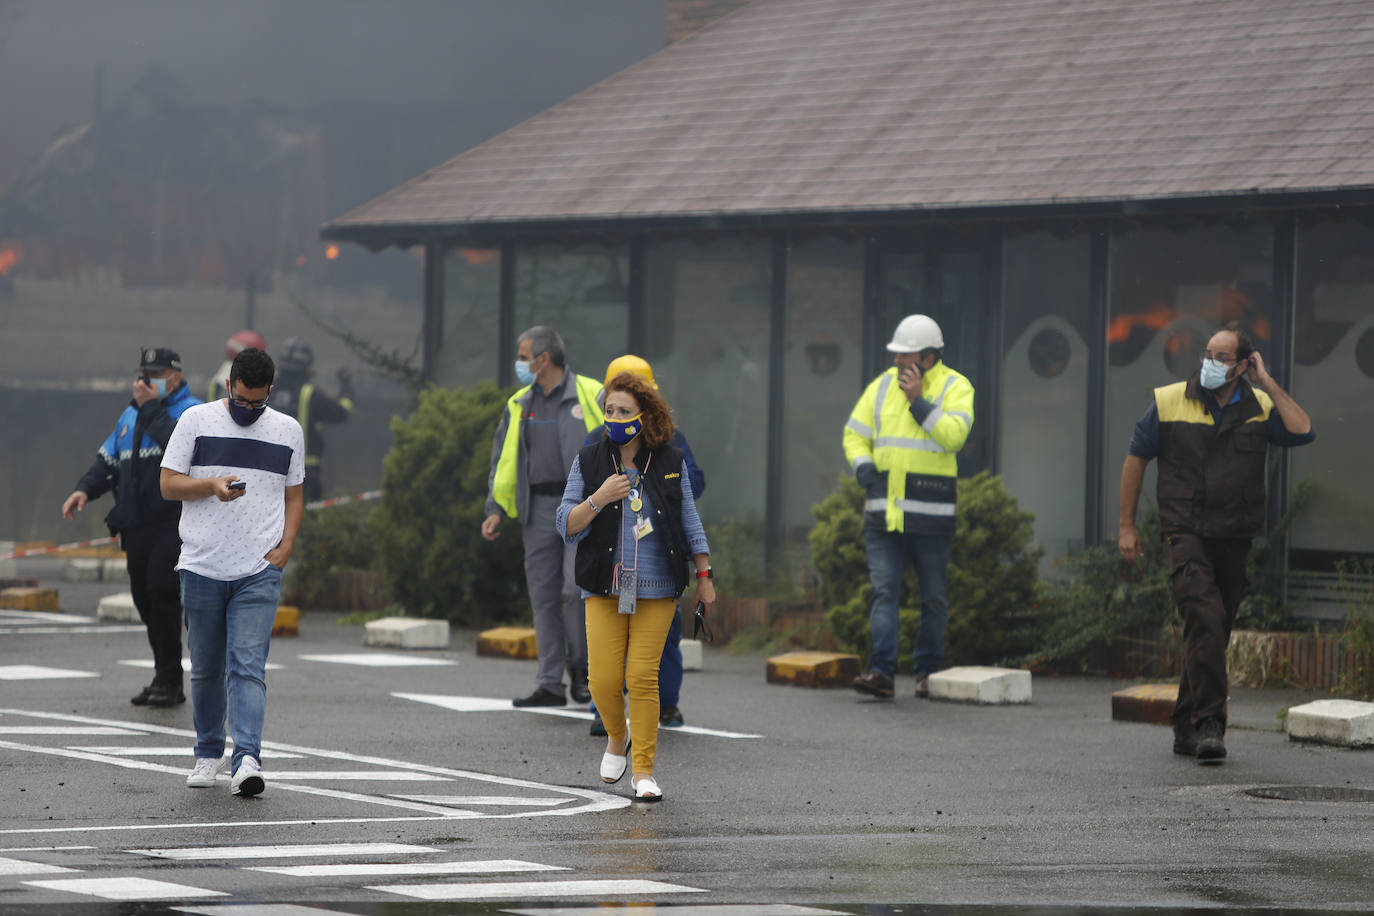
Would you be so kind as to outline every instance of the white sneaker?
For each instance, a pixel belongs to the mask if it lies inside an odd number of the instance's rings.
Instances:
[[[262,793],[265,788],[265,782],[262,775],[259,761],[251,756],[244,756],[240,762],[238,769],[234,774],[231,783],[232,794],[247,797],[255,796]]]
[[[214,786],[221,769],[221,758],[196,758],[194,770],[187,776],[186,785],[192,788],[208,788]]]

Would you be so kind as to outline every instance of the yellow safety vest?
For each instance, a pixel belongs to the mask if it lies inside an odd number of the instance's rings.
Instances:
[[[524,402],[533,386],[524,386],[508,399],[507,405],[508,415],[506,432],[492,485],[492,498],[510,518],[517,518],[518,458],[521,446],[520,437],[522,427]],[[604,417],[596,398],[602,387],[601,381],[573,373],[578,398],[583,414],[583,419],[588,432],[603,425]]]
[[[886,492],[869,491],[864,514],[882,518],[886,531],[953,534],[955,507],[955,480],[958,474],[957,455],[970,434],[974,416],[974,390],[967,378],[939,362],[922,376],[922,396],[935,407],[919,425],[910,410],[910,403],[899,385],[896,366],[879,375],[863,392],[843,430],[845,456],[856,472],[865,464],[872,464],[885,478]]]

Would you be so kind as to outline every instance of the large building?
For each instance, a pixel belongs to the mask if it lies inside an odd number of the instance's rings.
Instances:
[[[977,421],[960,469],[993,469],[1036,519],[1036,533],[1050,556],[1116,537],[1118,470],[1151,388],[1189,375],[1212,328],[1236,319],[1251,331],[1273,372],[1313,416],[1319,443],[1275,458],[1272,518],[1307,484],[1282,552],[1290,601],[1306,616],[1339,617],[1343,607],[1322,591],[1342,559],[1374,556],[1374,490],[1359,469],[1374,429],[1374,7],[1361,0],[756,0],[651,57],[325,226],[324,237],[375,248],[423,246],[426,256],[426,375],[441,386],[510,377],[518,329],[545,322],[564,332],[574,369],[594,374],[627,349],[648,357],[711,479],[703,514],[760,523],[772,552],[803,540],[812,508],[846,472],[839,432],[862,386],[889,361],[882,347],[900,316],[924,311],[944,326],[947,360],[977,386]]]

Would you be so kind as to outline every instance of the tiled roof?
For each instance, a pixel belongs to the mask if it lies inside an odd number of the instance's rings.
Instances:
[[[368,230],[550,221],[992,206],[1374,187],[1374,3],[1369,0],[757,0],[733,14],[336,220],[325,231],[353,238]]]

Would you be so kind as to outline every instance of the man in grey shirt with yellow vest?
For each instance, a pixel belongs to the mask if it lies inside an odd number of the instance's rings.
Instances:
[[[1202,355],[1202,366],[1186,380],[1155,389],[1152,403],[1137,423],[1122,470],[1118,546],[1122,555],[1133,562],[1143,553],[1135,520],[1146,465],[1158,456],[1158,505],[1174,600],[1183,619],[1185,650],[1177,701],[1172,716],[1175,753],[1213,764],[1224,758],[1225,707],[1228,691],[1225,651],[1247,581],[1245,570],[1252,538],[1264,534],[1266,522],[1267,447],[1304,445],[1316,438],[1308,414],[1273,380],[1247,334],[1234,322],[1212,334]]]
[[[943,658],[948,604],[948,566],[955,525],[957,458],[973,425],[974,390],[967,378],[942,363],[944,340],[937,322],[925,315],[909,315],[900,322],[887,349],[894,354],[893,365],[866,388],[845,426],[843,440],[846,457],[865,491],[864,536],[873,594],[871,607],[872,651],[867,669],[852,682],[856,692],[881,698],[892,698],[899,640],[898,611],[905,562],[909,556],[915,563],[921,594],[920,625],[913,658],[917,697],[928,697],[928,676],[938,670]]]
[[[588,432],[603,425],[603,415],[596,398],[602,386],[600,380],[576,375],[567,369],[563,340],[550,326],[534,326],[519,336],[515,373],[524,386],[511,396],[494,435],[486,513],[480,530],[487,540],[496,540],[503,515],[518,520],[522,526],[527,585],[531,600],[539,659],[534,693],[512,701],[516,707],[566,705],[562,674],[567,668],[574,702],[589,702],[584,606],[573,578],[575,547],[565,545],[555,526],[555,515],[565,487],[568,472]]]

